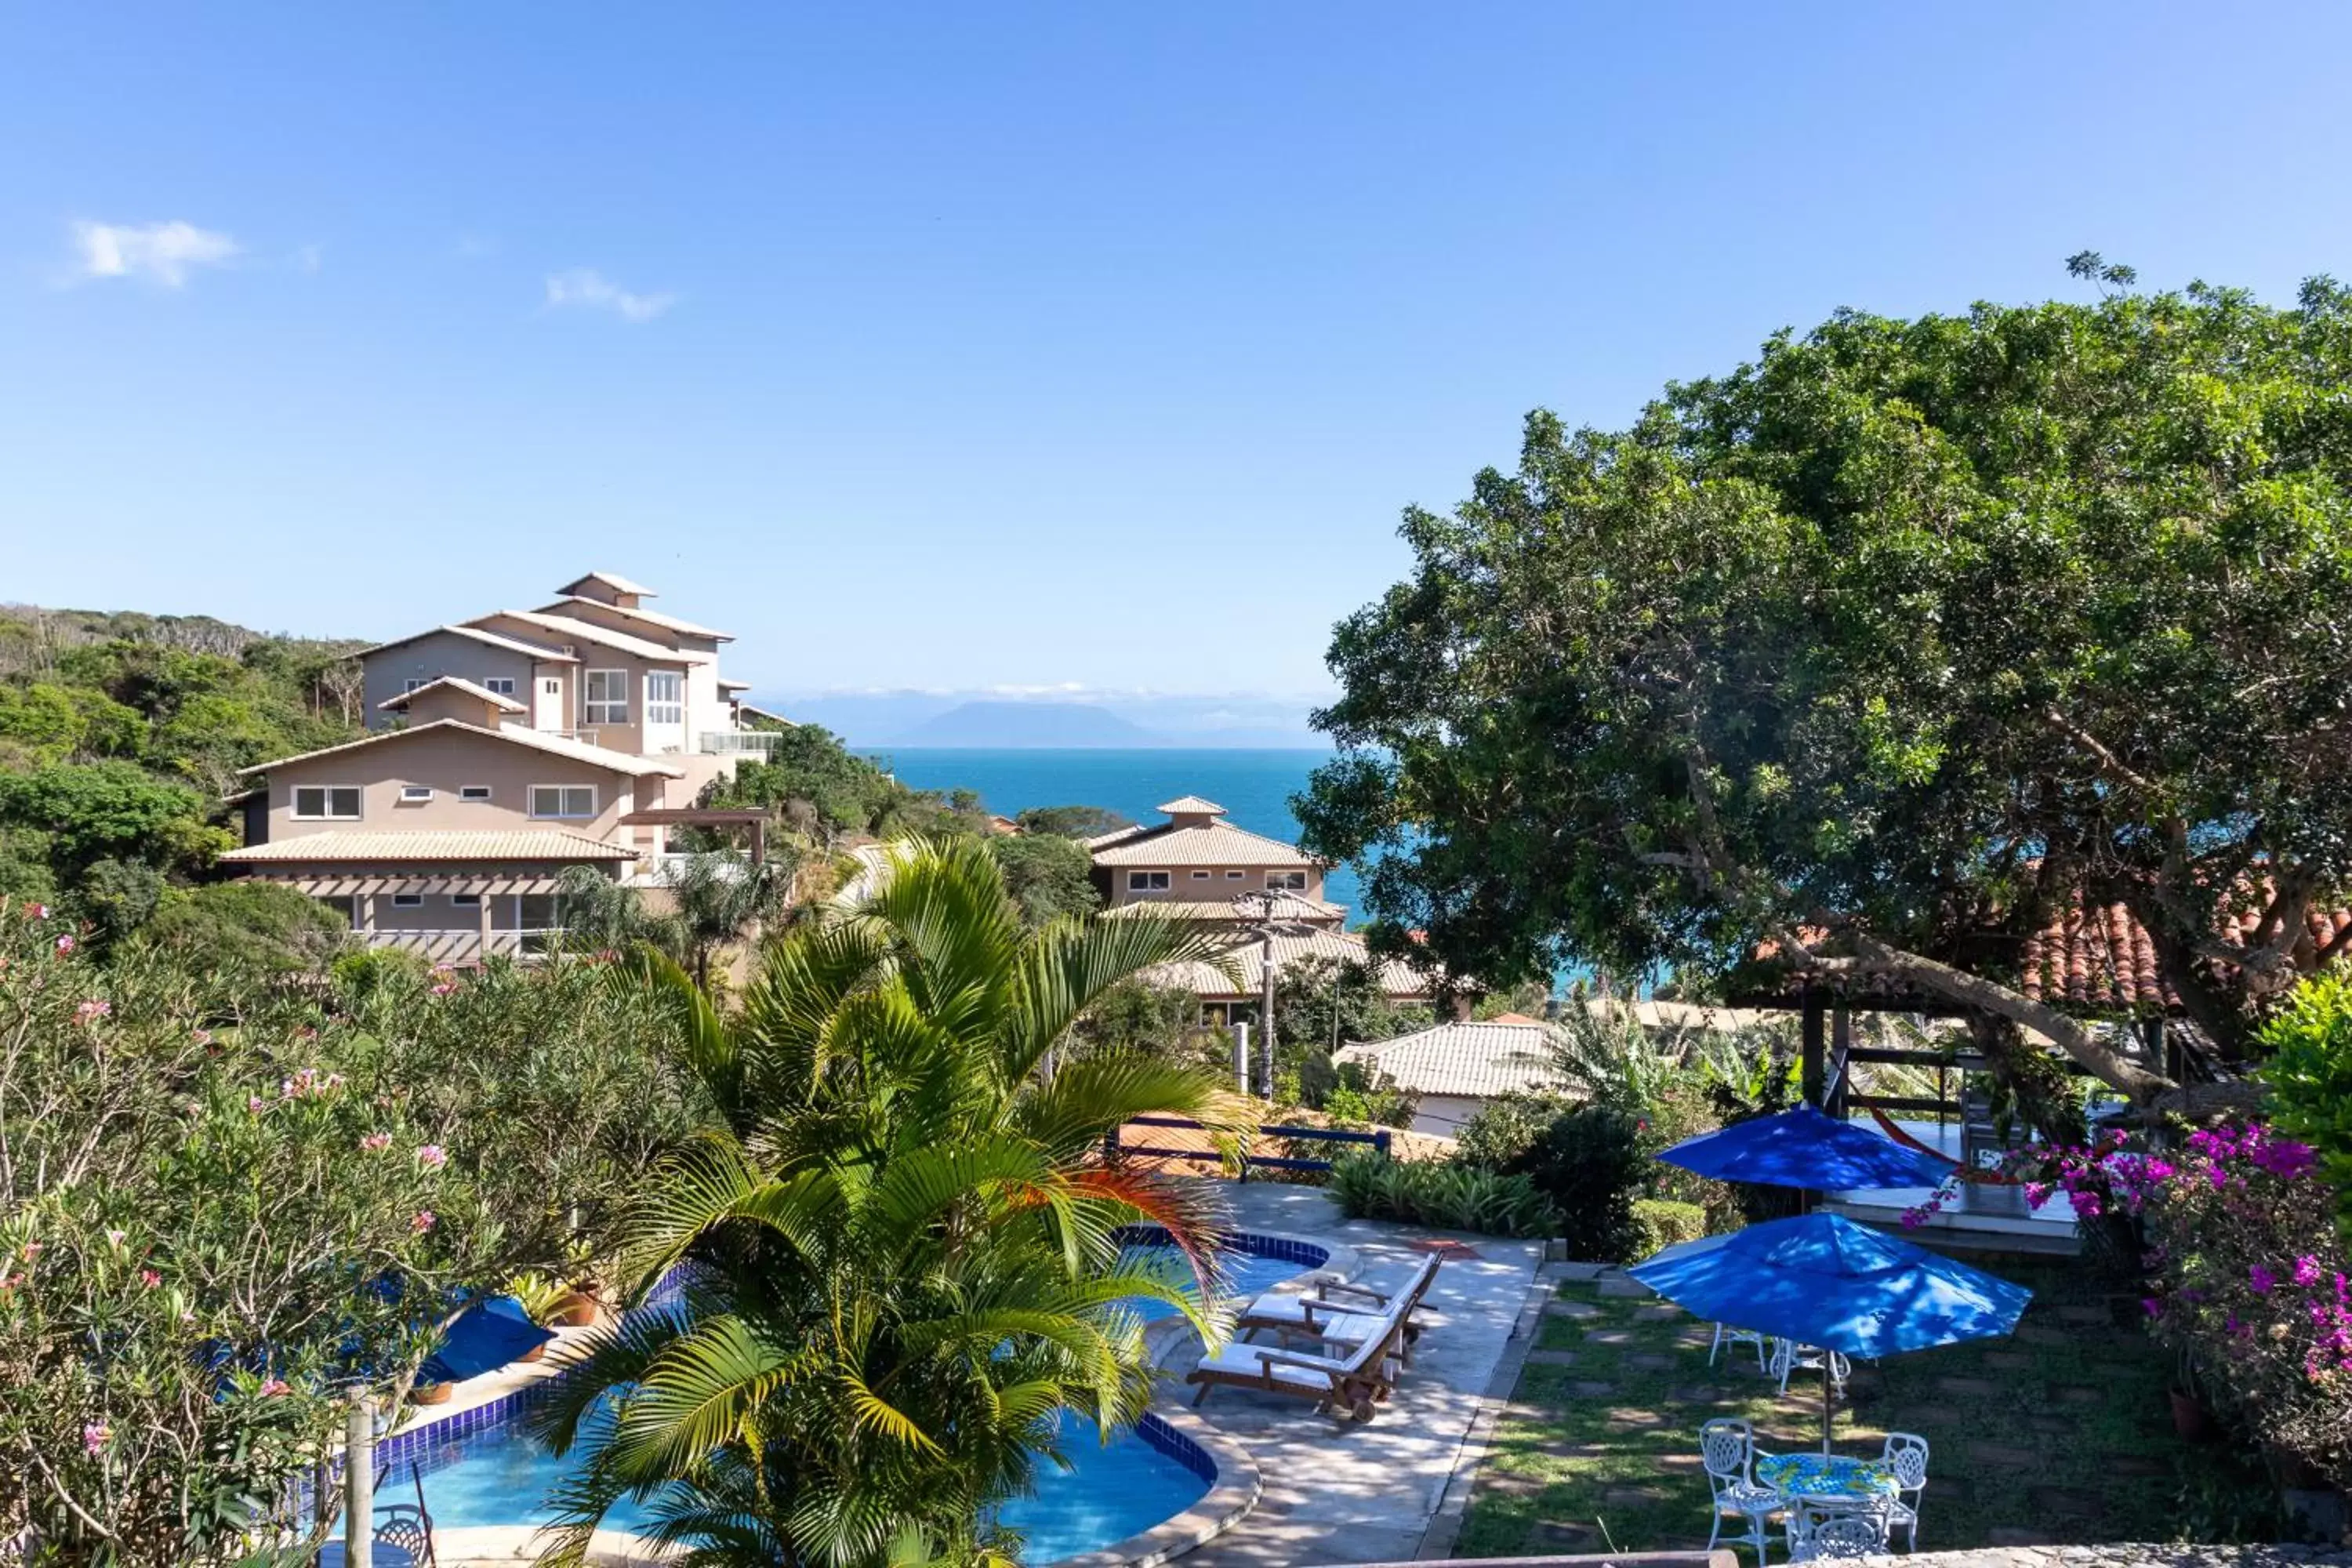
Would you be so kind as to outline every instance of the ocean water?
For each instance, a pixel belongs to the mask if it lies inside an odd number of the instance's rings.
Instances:
[[[1190,793],[1225,806],[1228,819],[1240,827],[1292,842],[1300,832],[1288,798],[1305,789],[1311,770],[1331,755],[1319,750],[1139,749],[899,749],[868,751],[910,786],[925,789],[972,788],[990,811],[1008,816],[1034,807],[1069,805],[1100,805],[1142,824],[1162,821],[1154,805]],[[1349,907],[1349,925],[1360,924],[1360,884],[1353,869],[1340,865],[1327,877],[1326,898]]]

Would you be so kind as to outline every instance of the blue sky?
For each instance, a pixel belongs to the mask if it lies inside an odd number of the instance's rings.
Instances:
[[[1850,304],[1899,313],[2069,291],[2060,258],[2090,246],[2167,285],[2203,276],[2284,299],[2307,272],[2350,272],[2344,88],[2352,7],[1307,5],[827,7],[255,7],[16,6],[0,27],[0,600],[212,613],[275,629],[380,636],[538,596],[577,566],[618,569],[665,590],[664,606],[739,632],[731,664],[770,691],[898,686],[1314,692],[1330,623],[1400,574],[1399,507],[1453,502],[1482,463],[1509,463],[1527,408],[1616,425],[1665,380],[1727,368],[1772,330]]]

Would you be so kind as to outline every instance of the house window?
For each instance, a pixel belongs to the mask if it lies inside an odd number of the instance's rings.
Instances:
[[[458,893],[451,895],[451,902],[453,906],[460,908],[478,908],[481,903],[481,895],[478,893]]]
[[[1305,892],[1307,885],[1307,873],[1300,870],[1271,871],[1266,873],[1265,887],[1270,891]]]
[[[583,700],[583,722],[588,725],[625,724],[629,721],[627,671],[619,669],[594,669],[586,672]]]
[[[1191,879],[1195,880],[1209,880],[1212,875],[1210,871],[1203,869],[1196,869],[1191,872]]]
[[[682,675],[674,671],[653,671],[646,676],[646,716],[647,724],[676,725],[683,722]]]
[[[431,786],[414,784],[406,784],[402,787],[400,800],[404,803],[419,803],[431,801],[435,792]]]
[[[404,681],[403,689],[404,694],[412,694],[427,684],[429,679],[423,678],[410,678]]]
[[[392,896],[392,905],[397,909],[409,909],[421,908],[423,901],[423,895],[416,893],[396,893]]]
[[[1128,875],[1127,888],[1130,892],[1168,890],[1171,885],[1171,873],[1166,870],[1130,870]]]
[[[467,785],[461,787],[459,793],[461,801],[473,802],[488,802],[492,797],[492,786],[483,785]]]
[[[1239,869],[1228,869],[1224,872],[1225,879],[1238,881],[1245,879],[1245,871]]]
[[[597,813],[596,788],[589,785],[534,785],[530,789],[529,814],[531,817],[575,819],[593,817]]]
[[[292,816],[304,819],[356,820],[362,816],[362,792],[358,786],[297,786],[292,793]]]
[[[544,695],[551,697],[560,696],[562,688],[559,679],[549,678],[542,680],[541,689]]]
[[[484,689],[494,694],[511,698],[516,695],[517,682],[513,677],[485,677],[480,683]]]

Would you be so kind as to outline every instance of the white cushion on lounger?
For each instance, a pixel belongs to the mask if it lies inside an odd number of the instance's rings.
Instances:
[[[1200,1370],[1246,1377],[1265,1376],[1269,1363],[1261,1360],[1259,1347],[1233,1342],[1213,1355],[1204,1356],[1199,1363]],[[1329,1390],[1330,1378],[1319,1366],[1302,1366],[1292,1361],[1275,1360],[1270,1363],[1272,1380],[1286,1385],[1318,1393]],[[1335,1371],[1339,1363],[1328,1363]]]
[[[1303,1324],[1308,1320],[1310,1303],[1323,1310],[1318,1316],[1329,1316],[1331,1305],[1303,1294],[1293,1292],[1267,1292],[1253,1300],[1243,1311],[1242,1317],[1266,1323]]]
[[[1370,1338],[1384,1336],[1391,1331],[1393,1325],[1391,1320],[1381,1316],[1349,1313],[1318,1317],[1311,1331],[1323,1340],[1359,1346]]]

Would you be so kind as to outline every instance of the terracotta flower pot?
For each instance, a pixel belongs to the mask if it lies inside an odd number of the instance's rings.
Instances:
[[[412,1391],[410,1398],[413,1404],[420,1405],[433,1405],[446,1403],[454,1395],[454,1384],[446,1383],[416,1385]]]
[[[2209,1441],[2214,1435],[2213,1419],[2210,1411],[2197,1394],[2175,1388],[2168,1391],[2176,1433],[2184,1439],[2196,1442]]]
[[[599,1301],[593,1294],[576,1290],[558,1302],[549,1320],[552,1325],[566,1327],[588,1327],[596,1323],[601,1310]]]
[[[537,1363],[543,1359],[548,1346],[544,1342],[514,1359],[514,1364],[529,1364]]]

